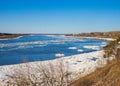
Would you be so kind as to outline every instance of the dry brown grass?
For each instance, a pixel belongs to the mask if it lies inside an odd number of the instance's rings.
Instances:
[[[71,86],[120,86],[120,59],[119,62],[115,60],[111,61],[113,62],[109,62],[111,63],[102,68],[96,70],[96,71],[89,75],[82,78],[81,78],[75,82],[70,85]]]
[[[105,54],[104,57],[107,58],[112,55],[115,55],[117,51],[117,46],[120,44],[118,42],[120,41],[120,37],[115,41],[108,42],[110,43],[108,45],[104,47]]]
[[[105,66],[96,70],[96,71],[86,76],[81,78],[70,85],[71,86],[120,86],[120,51],[119,49],[116,55],[117,59],[115,59],[110,62]]]

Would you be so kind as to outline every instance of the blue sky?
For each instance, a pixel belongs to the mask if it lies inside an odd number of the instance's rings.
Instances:
[[[103,31],[109,31],[120,30],[120,0],[0,0],[0,32],[19,33],[77,33],[84,32]]]

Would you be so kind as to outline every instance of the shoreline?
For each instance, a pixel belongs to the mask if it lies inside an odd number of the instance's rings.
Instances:
[[[19,36],[17,37],[11,38],[7,38],[1,39],[0,37],[0,40],[9,40],[14,39],[18,39],[24,36]]]
[[[7,34],[4,34],[0,35],[0,40],[5,40],[14,39],[24,36],[26,34],[11,34],[5,35]]]
[[[65,36],[67,37],[80,38],[85,38],[94,39],[107,41],[115,41],[116,39],[111,38],[107,38],[95,37],[88,37],[76,36]]]
[[[69,68],[69,70],[67,71],[71,72],[73,77],[74,77],[73,81],[79,78],[80,77],[82,77],[95,71],[96,68],[104,66],[106,63],[107,65],[107,60],[103,57],[104,53],[104,51],[102,50],[99,51],[96,51],[88,53],[79,54],[65,57],[63,57],[56,59],[52,60],[42,61],[31,62],[18,64],[10,65],[0,66],[0,81],[1,81],[5,74],[4,73],[12,74],[14,70],[14,69],[18,69],[22,67],[20,66],[26,67],[26,65],[32,65],[32,67],[37,67],[37,65],[43,63],[44,65],[48,65],[50,63],[54,64],[54,66],[62,60],[63,64],[64,63],[66,69],[67,65]],[[28,68],[24,68],[26,69]]]

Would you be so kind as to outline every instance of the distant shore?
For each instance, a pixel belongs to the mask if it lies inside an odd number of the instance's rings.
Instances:
[[[107,38],[95,37],[89,37],[85,36],[87,37],[77,36],[68,36],[66,37],[71,37],[80,38],[84,38],[95,39],[108,41],[115,41],[117,39],[111,38]]]
[[[22,34],[17,34],[5,33],[0,33],[0,39],[3,40],[4,38],[4,40],[8,39],[15,38],[28,35],[67,35],[65,34],[48,34],[50,33],[46,34],[41,34],[43,33],[39,34],[33,34],[35,33],[31,34],[27,33],[28,34],[24,34],[20,33]]]
[[[58,33],[54,34],[46,33],[47,34],[43,33],[45,34],[41,33],[38,34],[36,33],[37,34],[33,33],[29,34],[31,33],[24,34],[20,33],[22,34],[18,34],[14,33],[13,34],[9,33],[0,33],[0,39],[6,39],[15,38],[20,36],[29,35],[64,35],[69,37],[73,37],[86,38],[98,39],[110,41],[114,41],[116,39],[120,36],[120,31],[112,31],[108,32],[95,32],[85,33],[71,34],[56,34]]]
[[[5,40],[9,39],[16,38],[27,35],[31,35],[29,34],[3,34],[1,35],[0,33],[0,40]],[[114,41],[116,39],[112,38],[107,38],[95,37],[91,37],[83,36],[85,37],[81,36],[68,36],[64,35],[67,37],[72,37],[81,38],[85,38],[96,39],[108,41]]]
[[[15,38],[26,35],[27,34],[12,34],[4,33],[0,33],[0,39],[8,39]]]
[[[74,37],[87,38],[100,39],[102,40],[113,41],[119,37],[120,37],[120,31],[112,31],[108,32],[92,32],[86,33],[72,34],[66,34],[66,36]]]

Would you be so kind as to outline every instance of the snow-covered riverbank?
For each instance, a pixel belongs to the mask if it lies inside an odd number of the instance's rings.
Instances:
[[[80,38],[84,38],[95,39],[108,41],[115,41],[116,39],[111,38],[107,38],[95,37],[87,37],[75,36],[67,36],[67,37]]]
[[[117,39],[110,38],[106,38],[94,37],[84,37],[86,38],[97,39],[109,41],[115,41]]]
[[[97,51],[93,52],[80,54],[66,57],[63,57],[58,59],[46,61],[43,61],[33,62],[27,63],[33,66],[31,67],[35,67],[40,63],[46,64],[50,63],[54,64],[55,67],[57,63],[61,61],[64,63],[64,67],[68,67],[68,71],[72,73],[72,75],[74,78],[75,79],[79,78],[80,77],[84,76],[92,72],[98,67],[100,67],[106,64],[107,62],[108,61],[104,58],[103,57],[104,52],[102,49],[101,51]],[[22,63],[22,64],[12,65],[4,66],[0,66],[0,80],[1,80],[5,77],[4,75],[8,73],[9,73],[9,74],[14,72],[15,69],[18,69],[22,67],[19,65],[25,66],[26,68],[25,64],[26,66],[26,63]],[[34,73],[34,70],[33,71]]]

